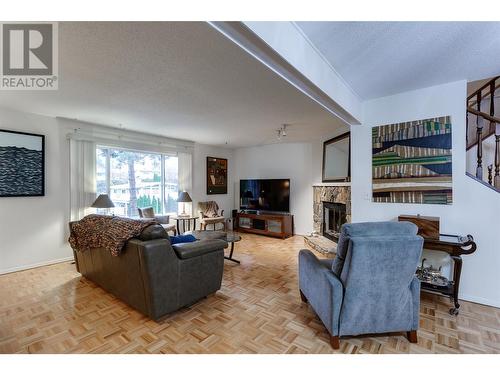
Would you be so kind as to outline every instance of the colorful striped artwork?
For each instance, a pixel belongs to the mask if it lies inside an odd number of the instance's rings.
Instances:
[[[373,202],[440,204],[452,204],[452,141],[450,116],[446,116],[415,121],[380,126],[372,128],[372,158]]]

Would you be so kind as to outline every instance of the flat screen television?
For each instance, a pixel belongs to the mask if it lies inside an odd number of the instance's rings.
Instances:
[[[290,190],[290,179],[250,179],[248,180],[240,180],[240,209],[245,210],[253,210],[277,212],[288,213],[290,210],[289,206]]]

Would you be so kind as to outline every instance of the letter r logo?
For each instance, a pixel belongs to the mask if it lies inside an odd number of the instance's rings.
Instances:
[[[3,24],[2,35],[2,55],[3,75],[32,75],[41,76],[53,74],[53,31],[52,24]]]

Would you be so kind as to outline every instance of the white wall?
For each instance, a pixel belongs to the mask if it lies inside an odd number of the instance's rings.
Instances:
[[[313,214],[312,199],[312,155],[313,145],[309,143],[285,143],[236,149],[234,157],[234,168],[235,196],[234,207],[239,208],[239,179],[245,179],[290,178],[290,210],[294,217],[294,227],[295,234],[306,234],[312,231]]]
[[[351,126],[352,138],[352,218],[354,222],[367,221],[394,220],[401,214],[420,214],[440,217],[441,232],[451,234],[473,234],[478,246],[476,253],[463,257],[464,262],[460,290],[460,298],[489,305],[500,307],[500,250],[499,243],[500,221],[500,195],[492,190],[471,179],[465,175],[466,156],[465,151],[465,116],[466,82],[460,81],[373,100],[364,103],[363,114],[363,126]],[[371,127],[381,125],[440,116],[451,115],[452,127],[453,205],[389,204],[371,202],[372,183],[371,160]]]
[[[233,208],[234,197],[233,199],[234,189],[234,172],[236,168],[233,159],[234,150],[230,149],[200,144],[195,144],[193,159],[193,188],[192,197],[193,201],[192,206],[194,215],[197,215],[196,209],[197,207],[197,203],[201,201],[208,201],[212,200],[216,201],[220,209],[224,209],[224,216],[227,218],[231,217],[231,211]],[[206,160],[207,156],[214,157],[224,158],[228,159],[228,194],[206,195],[206,183],[207,179],[206,168],[207,162]]]
[[[59,128],[56,119],[47,117],[0,109],[0,129],[20,131],[46,135],[45,188],[45,197],[6,197],[0,198],[0,274],[17,270],[64,260],[72,258],[72,252],[67,242],[69,214],[69,185],[68,144]]]

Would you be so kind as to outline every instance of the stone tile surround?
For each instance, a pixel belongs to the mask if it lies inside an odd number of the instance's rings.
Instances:
[[[350,183],[339,183],[337,184],[319,184],[313,186],[313,229],[317,234],[313,236],[305,236],[304,239],[305,244],[317,251],[323,254],[329,255],[328,257],[334,256],[336,252],[336,243],[321,235],[322,231],[323,213],[322,202],[341,203],[346,204],[346,218],[347,222],[351,222],[351,190]]]
[[[350,184],[346,183],[345,184],[331,185],[313,185],[313,230],[321,235],[322,231],[323,213],[322,206],[322,202],[341,203],[346,204],[346,218],[347,222],[351,222],[351,189]]]

